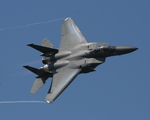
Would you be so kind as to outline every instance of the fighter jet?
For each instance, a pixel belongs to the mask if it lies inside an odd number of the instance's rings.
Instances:
[[[34,73],[38,75],[36,78],[32,88],[30,92],[33,94],[37,92],[37,90],[43,86],[48,78],[52,76],[52,81],[46,97],[45,99],[48,103],[52,103],[69,85],[77,76],[79,74],[93,72],[97,66],[105,62],[106,58],[107,57],[108,57],[125,54],[132,52],[138,49],[138,48],[130,46],[111,46],[107,43],[89,43],[83,35],[75,23],[71,18],[67,18],[63,21],[62,25],[61,38],[60,45],[59,49],[55,49],[53,48],[53,44],[47,39],[42,40],[42,45],[29,44],[27,45],[41,52],[43,57],[42,61],[45,65],[39,68],[39,69],[28,66],[29,65],[23,66]]]

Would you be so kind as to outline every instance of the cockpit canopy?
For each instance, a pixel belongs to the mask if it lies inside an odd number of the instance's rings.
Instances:
[[[116,47],[114,46],[100,46],[96,48],[92,50],[91,49],[91,54],[104,54],[107,53],[105,54],[113,53],[116,49]]]

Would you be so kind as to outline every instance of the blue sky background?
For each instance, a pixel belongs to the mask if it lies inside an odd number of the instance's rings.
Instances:
[[[108,42],[112,45],[126,45],[138,47],[139,49],[132,53],[125,55],[108,58],[105,63],[97,67],[95,72],[87,74],[80,74],[73,82],[59,97],[53,104],[29,103],[0,104],[0,120],[11,120],[9,119],[18,120],[43,120],[47,119],[56,120],[105,120],[150,120],[150,72],[150,57],[149,53],[150,39],[150,0],[71,0],[31,0],[33,1],[25,0],[0,0],[0,29],[7,28],[7,29],[0,30],[0,64],[1,68],[0,91],[0,101],[44,101],[46,95],[49,88],[51,79],[49,79],[45,85],[35,94],[33,95],[29,93],[36,75],[25,69],[22,66],[27,64],[38,68],[42,66],[40,53],[32,48],[25,46],[29,43],[41,44],[41,39],[48,38],[58,49],[61,35],[61,24],[64,20],[61,20],[45,24],[40,24],[32,26],[28,26],[19,28],[9,29],[11,27],[26,25],[33,23],[42,22],[61,18],[72,17],[89,42]]]

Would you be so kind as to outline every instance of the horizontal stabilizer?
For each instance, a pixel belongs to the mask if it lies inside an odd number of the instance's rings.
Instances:
[[[52,77],[54,75],[52,73],[46,72],[42,70],[28,66],[22,66],[34,73],[38,75],[38,77],[46,76],[47,77]]]
[[[35,81],[31,90],[30,93],[34,94],[35,93],[45,84],[45,81],[49,78],[47,77],[43,77],[35,79]]]
[[[42,55],[44,56],[50,54],[54,53],[58,53],[58,49],[51,48],[38,45],[36,45],[32,43],[31,44],[27,44],[27,46],[29,46],[43,53]]]

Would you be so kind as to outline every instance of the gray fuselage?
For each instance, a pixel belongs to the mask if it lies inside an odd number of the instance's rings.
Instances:
[[[109,46],[104,43],[89,43],[87,44],[81,45],[74,48],[70,51],[65,51],[55,54],[48,56],[42,59],[43,63],[45,64],[47,64],[40,68],[47,72],[53,73],[57,72],[56,70],[67,65],[72,62],[71,66],[68,67],[75,68],[79,68],[84,69],[80,72],[82,73],[86,73],[94,71],[94,68],[100,64],[104,63],[106,58],[107,57],[119,55],[126,54],[134,51],[138,48],[134,47],[128,46]]]

